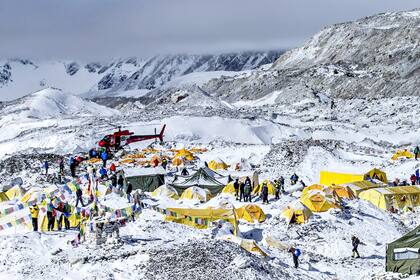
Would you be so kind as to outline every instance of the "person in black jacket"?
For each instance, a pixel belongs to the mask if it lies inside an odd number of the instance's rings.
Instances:
[[[236,200],[240,199],[239,198],[239,189],[240,185],[239,180],[240,179],[236,178],[234,183],[233,184],[234,187]]]
[[[263,204],[267,204],[269,203],[268,198],[268,186],[266,182],[264,182],[262,188],[261,194],[262,196]]]
[[[352,243],[352,248],[353,246],[352,253],[352,257],[360,258],[359,252],[358,251],[358,247],[361,242],[360,241],[354,234],[351,239]]]
[[[243,198],[245,202],[245,184],[241,182],[239,182],[239,201],[242,201]]]
[[[77,207],[79,202],[79,200],[83,208],[85,206],[82,198],[83,193],[81,189],[82,188],[78,188],[76,191],[76,202],[75,207]]]
[[[132,185],[129,181],[126,192],[127,196],[128,202],[131,203],[132,198],[131,194],[133,189]]]
[[[120,174],[117,181],[118,188],[121,192],[123,189],[124,183],[124,179],[122,175]]]

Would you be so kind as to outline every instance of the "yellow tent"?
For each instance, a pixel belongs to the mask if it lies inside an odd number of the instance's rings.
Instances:
[[[177,152],[174,157],[182,157],[187,160],[190,161],[194,159],[194,154],[189,151],[185,149],[182,149],[178,151]]]
[[[198,200],[201,202],[205,202],[209,200],[211,195],[209,190],[197,187],[189,187],[182,193],[181,198],[181,199],[194,200]]]
[[[166,214],[165,220],[179,223],[195,227],[195,228],[204,229],[208,227],[212,221],[223,220],[231,223],[234,227],[234,234],[236,235],[238,231],[237,219],[233,208],[211,208],[201,209],[179,208],[170,208],[166,209]]]
[[[400,187],[394,187],[374,188],[363,191],[359,194],[359,198],[368,201],[379,208],[384,210],[399,209],[403,210],[406,206],[411,208],[415,207],[420,206],[420,187],[416,186],[402,186]]]
[[[375,169],[372,169],[365,174],[364,180],[371,179],[375,179],[381,181],[385,183],[388,183],[387,177],[385,172],[382,171],[378,169],[374,168]]]
[[[312,189],[314,190],[308,190],[306,194],[301,196],[300,199],[301,203],[308,207],[311,211],[316,212],[323,212],[327,211],[332,208],[339,208],[339,207],[332,196],[328,195],[323,191],[316,189]]]
[[[166,185],[162,185],[154,190],[151,195],[154,197],[157,197],[162,196],[174,199],[179,199],[179,196],[175,188]]]
[[[386,187],[386,185],[382,183],[382,182],[378,180],[370,181],[365,180],[363,181],[359,181],[346,184],[343,185],[348,189],[348,190],[352,192],[352,194],[356,197],[358,197],[361,192],[370,189],[377,188]]]
[[[332,194],[332,192],[325,186],[318,184],[314,184],[309,186],[308,186],[303,189],[301,196],[303,196],[307,195],[310,191],[315,190],[317,190],[329,193],[330,194]]]
[[[247,251],[264,257],[268,256],[266,252],[259,246],[256,244],[255,240],[251,239],[244,239],[237,236],[227,235],[222,235],[221,239],[233,242],[237,244]]]
[[[19,186],[15,186],[6,191],[6,194],[9,199],[13,199],[22,197],[25,193],[27,191]]]
[[[282,212],[282,216],[285,217],[288,223],[293,223],[302,224],[306,222],[312,215],[313,214],[310,209],[307,208],[307,207],[297,200],[288,205]]]
[[[191,148],[189,151],[192,153],[200,153],[207,152],[207,149],[205,148]]]
[[[323,185],[329,186],[335,184],[335,185],[339,185],[352,182],[364,180],[364,175],[356,174],[352,174],[333,172],[325,171],[321,171],[320,174],[320,184]]]
[[[87,164],[91,164],[102,163],[102,160],[99,158],[92,158],[86,161]]]
[[[236,209],[235,208],[236,215],[238,219],[243,219],[251,223],[255,221],[261,222],[265,221],[266,217],[265,213],[263,211],[258,205],[252,204],[248,204]]]
[[[320,171],[320,184],[323,185],[330,186],[334,184],[336,185],[340,185],[358,181],[361,181],[369,179],[377,179],[385,183],[387,183],[386,173],[378,169],[375,168],[364,174],[355,174],[341,173],[325,171]]]
[[[405,149],[406,150],[397,150],[397,152],[393,155],[391,159],[394,160],[396,160],[403,157],[408,158],[414,158],[414,154]]]
[[[264,180],[264,183],[267,183],[268,189],[269,196],[270,195],[275,195],[275,188],[274,183],[268,180]],[[261,184],[257,185],[257,187],[253,189],[253,194],[257,194],[261,193],[263,184],[262,182]]]
[[[124,157],[124,159],[129,158],[133,159],[137,159],[146,158],[145,154],[143,153],[139,153],[135,154],[130,154]]]
[[[208,167],[213,170],[226,170],[229,166],[223,160],[219,159],[214,159],[216,160],[213,160],[208,163]]]
[[[224,193],[235,194],[234,183],[233,181],[229,183],[222,189],[222,193]]]
[[[136,161],[135,159],[131,158],[126,158],[119,161],[120,164],[128,164],[135,163]]]
[[[339,197],[342,198],[352,199],[356,197],[355,196],[351,190],[347,187],[342,185],[332,185],[328,187],[328,188]]]
[[[184,164],[184,161],[182,157],[174,157],[172,160],[172,165],[176,166],[180,166]]]
[[[0,192],[0,202],[8,201],[9,199],[6,193],[7,192]]]

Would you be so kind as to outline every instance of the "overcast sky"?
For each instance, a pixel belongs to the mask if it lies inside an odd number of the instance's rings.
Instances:
[[[49,59],[61,58],[90,60],[117,57],[138,56],[143,57],[164,53],[213,53],[245,50],[283,49],[298,46],[323,27],[335,23],[351,20],[381,12],[413,9],[420,6],[419,0],[257,0],[166,0],[69,0],[65,1],[51,0],[9,0],[0,2],[0,58],[21,57]]]

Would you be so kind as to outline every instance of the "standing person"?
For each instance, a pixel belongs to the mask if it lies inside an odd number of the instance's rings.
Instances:
[[[112,173],[112,174],[116,172],[116,167],[115,163],[111,163],[110,167],[109,170],[110,168],[110,173]]]
[[[133,189],[132,185],[129,181],[128,183],[126,193],[127,195],[128,203],[131,203],[132,202],[132,198],[131,194]]]
[[[115,173],[113,174],[112,174],[110,178],[111,180],[111,188],[114,189],[117,187],[117,177]]]
[[[360,241],[354,234],[351,239],[352,243],[352,248],[353,246],[352,253],[352,257],[360,258],[359,252],[358,251],[358,247],[361,242]]]
[[[118,178],[117,183],[119,191],[122,191],[123,189],[124,183],[124,179],[122,175],[120,174]]]
[[[75,207],[78,207],[79,200],[83,208],[85,206],[83,200],[82,195],[83,197],[83,193],[81,188],[79,187],[76,191],[76,202]]]
[[[55,226],[54,208],[52,201],[51,199],[47,204],[47,213],[48,227],[48,231],[53,231]]]
[[[412,174],[410,178],[411,183],[413,186],[416,185],[417,181],[417,178],[415,174]]]
[[[245,193],[244,200],[246,202],[251,202],[251,195],[252,189],[251,185],[250,180],[245,182],[244,193]]]
[[[101,158],[103,162],[103,167],[106,167],[106,165],[108,158],[108,154],[106,150],[104,150],[101,155]]]
[[[284,176],[280,176],[279,180],[280,188],[281,192],[284,193],[285,191],[284,187],[285,181],[286,180],[282,177]]]
[[[64,175],[64,159],[62,158],[60,158],[58,162],[59,168],[59,173],[62,175]]]
[[[161,165],[164,170],[165,168],[165,171],[168,163],[168,162],[166,158],[163,158],[162,161]]]
[[[239,184],[239,180],[240,179],[236,178],[234,183],[233,184],[233,188],[234,186],[236,200],[240,199],[239,198],[238,196],[239,194],[239,186],[240,188]]]
[[[278,200],[279,198],[280,188],[280,184],[279,180],[274,180],[275,194],[275,200]]]
[[[70,167],[71,175],[73,178],[76,177],[76,160],[72,157],[70,157],[69,162]]]
[[[32,221],[33,231],[37,232],[38,230],[38,221],[39,209],[38,205],[35,204],[29,208],[30,210]]]
[[[296,268],[298,268],[299,264],[299,260],[298,259],[301,254],[300,249],[292,247],[287,251],[292,254],[294,266]]]
[[[239,182],[239,201],[242,201],[243,198],[245,202],[245,184],[241,182]]]
[[[102,166],[99,171],[100,177],[102,179],[106,178],[108,177],[106,168],[103,166]]]
[[[420,156],[420,150],[419,146],[416,146],[414,150],[415,160],[417,160]]]
[[[44,161],[43,167],[45,170],[45,175],[48,175],[49,164],[48,161]]]
[[[263,204],[267,204],[269,203],[268,200],[268,187],[267,182],[264,182],[262,188],[261,194],[262,196]]]

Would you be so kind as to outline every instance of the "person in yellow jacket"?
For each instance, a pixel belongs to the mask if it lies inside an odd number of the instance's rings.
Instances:
[[[38,205],[35,204],[29,208],[31,214],[32,220],[33,229],[34,231],[38,231],[38,221],[39,209]]]

